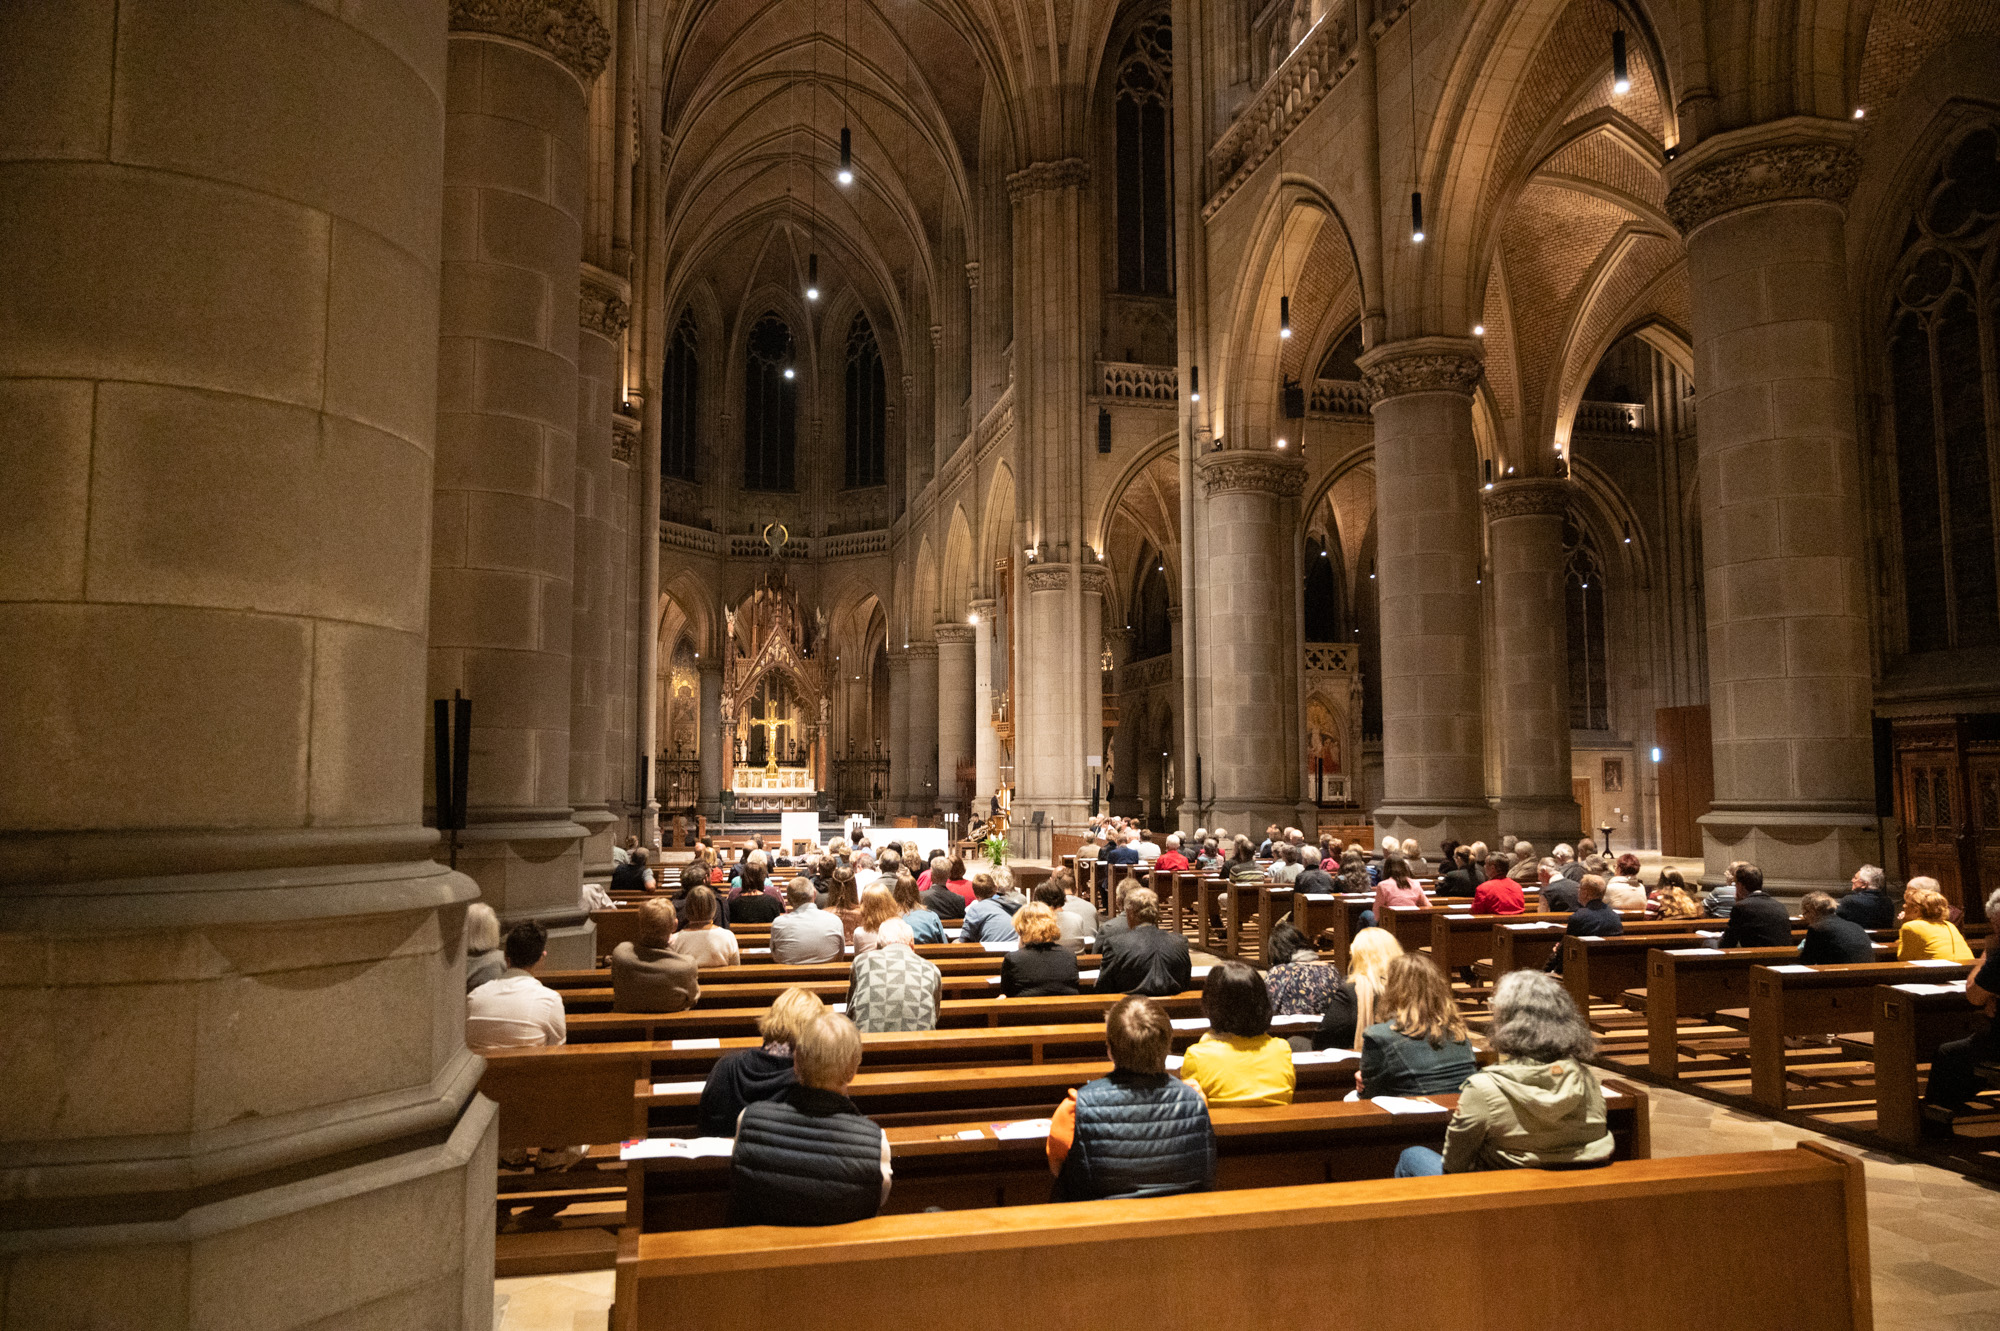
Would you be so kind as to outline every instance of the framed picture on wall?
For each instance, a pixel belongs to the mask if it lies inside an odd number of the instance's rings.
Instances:
[[[1618,792],[1623,790],[1624,776],[1623,757],[1607,757],[1602,760],[1602,787],[1607,792]]]

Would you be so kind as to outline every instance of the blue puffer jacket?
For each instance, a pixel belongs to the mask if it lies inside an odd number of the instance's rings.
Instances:
[[[1121,1072],[1087,1083],[1077,1091],[1075,1139],[1058,1179],[1057,1196],[1061,1201],[1158,1196],[1209,1190],[1215,1178],[1215,1141],[1205,1102],[1195,1088],[1167,1074],[1149,1075]]]
[[[780,1098],[749,1104],[740,1118],[731,1168],[730,1224],[820,1225],[844,1223],[876,1216],[883,1200],[882,1129],[859,1111],[845,1096],[794,1084]]]

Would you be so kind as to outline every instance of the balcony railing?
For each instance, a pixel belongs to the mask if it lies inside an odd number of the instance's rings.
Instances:
[[[1365,384],[1359,381],[1320,379],[1314,382],[1310,396],[1309,410],[1312,414],[1352,419],[1370,419],[1370,404]]]
[[[1210,151],[1208,161],[1212,194],[1203,210],[1204,218],[1213,214],[1275,149],[1277,145],[1356,65],[1355,5],[1349,0],[1330,5],[1322,18],[1283,62]]]

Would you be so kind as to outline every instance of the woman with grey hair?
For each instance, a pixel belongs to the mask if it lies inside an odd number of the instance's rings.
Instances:
[[[1602,1092],[1592,1071],[1581,1061],[1595,1055],[1596,1042],[1560,980],[1538,971],[1514,971],[1501,978],[1493,997],[1490,1045],[1501,1061],[1473,1075],[1465,1084],[1447,1132],[1444,1152],[1414,1146],[1401,1153],[1396,1177],[1529,1167],[1585,1167],[1608,1162],[1613,1149]]]
[[[483,902],[474,902],[468,908],[466,919],[466,992],[489,981],[500,979],[506,968],[506,962],[501,950],[501,933],[497,916],[491,907]]]

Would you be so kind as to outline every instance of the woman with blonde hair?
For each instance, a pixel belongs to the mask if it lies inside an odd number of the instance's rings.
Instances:
[[[1000,990],[1004,997],[1041,997],[1074,995],[1081,992],[1076,956],[1061,945],[1061,928],[1055,911],[1042,902],[1030,902],[1016,911],[1013,921],[1020,945],[1018,949],[1003,956],[1000,975]]]
[[[1681,886],[1670,883],[1657,890],[1646,909],[1649,916],[1662,919],[1697,919],[1702,917],[1702,908]]]
[[[1940,959],[1970,964],[1975,959],[1961,931],[1949,920],[1949,904],[1936,880],[1927,876],[1910,879],[1904,894],[1896,960],[1901,961]]]
[[[857,922],[852,931],[854,956],[858,957],[879,946],[878,928],[888,919],[900,917],[903,913],[892,889],[876,882],[861,893]]]
[[[1379,1020],[1381,994],[1390,961],[1404,954],[1399,941],[1387,930],[1371,927],[1359,931],[1350,943],[1347,980],[1332,992],[1313,1040],[1314,1049],[1360,1049],[1362,1032]]]
[[[1446,974],[1425,957],[1405,954],[1389,961],[1377,1010],[1381,1020],[1363,1030],[1357,1086],[1363,1099],[1384,1095],[1411,1096],[1455,1092],[1478,1069],[1464,1020],[1458,1010]]]
[[[748,1104],[778,1097],[796,1081],[793,1054],[800,1036],[826,1013],[824,1002],[808,990],[796,985],[782,992],[756,1023],[763,1040],[762,1048],[737,1050],[724,1055],[709,1069],[699,1105],[699,1131],[702,1136],[734,1137],[741,1112]]]

